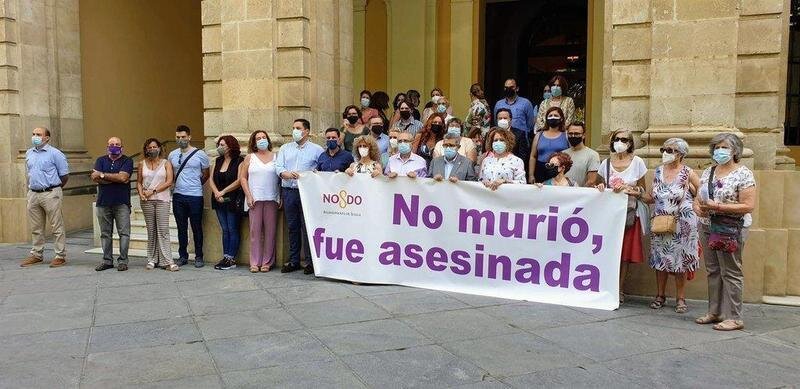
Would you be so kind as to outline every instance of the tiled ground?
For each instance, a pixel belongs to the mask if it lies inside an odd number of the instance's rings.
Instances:
[[[571,308],[393,286],[366,286],[277,272],[252,275],[243,268],[224,272],[188,266],[176,273],[144,270],[141,258],[133,261],[128,272],[92,270],[99,258],[81,253],[92,243],[89,233],[70,236],[70,265],[55,270],[43,265],[21,270],[17,261],[27,253],[26,245],[0,246],[0,388],[121,387],[217,388],[264,387],[318,388],[457,387],[780,387],[800,384],[800,309],[762,305],[746,306],[746,332],[722,333],[692,323],[694,316],[703,313],[704,302],[692,301],[688,315],[675,315],[670,306],[657,312],[649,309],[645,299],[634,299],[615,312]]]

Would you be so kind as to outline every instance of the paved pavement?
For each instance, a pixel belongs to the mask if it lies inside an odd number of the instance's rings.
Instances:
[[[613,312],[505,300],[393,286],[365,286],[276,272],[252,275],[243,268],[225,272],[187,267],[176,273],[144,270],[142,259],[133,260],[131,271],[94,272],[97,256],[78,254],[91,245],[90,232],[70,236],[70,265],[55,270],[41,265],[27,269],[18,268],[18,260],[28,252],[24,244],[0,246],[0,388],[123,387],[217,388],[224,387],[360,388],[425,387],[437,388],[575,387],[790,387],[800,382],[800,309],[762,305],[746,306],[746,331],[723,333],[692,323],[693,316],[703,313],[704,301],[691,301],[688,315],[675,315],[670,306],[654,313],[643,299],[635,299]]]

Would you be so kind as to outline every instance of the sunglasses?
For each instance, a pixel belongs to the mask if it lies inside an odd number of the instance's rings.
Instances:
[[[660,148],[660,152],[663,153],[671,154],[679,152],[677,150],[670,148],[662,148],[664,147]]]
[[[627,143],[631,140],[628,138],[619,137],[615,137],[611,140],[614,142],[622,142]]]
[[[554,168],[558,168],[561,166],[556,164],[551,163],[547,163],[546,162],[545,167],[549,169]]]

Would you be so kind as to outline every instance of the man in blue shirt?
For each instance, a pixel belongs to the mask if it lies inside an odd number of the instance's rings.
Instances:
[[[304,223],[302,207],[297,182],[301,172],[312,171],[317,167],[317,160],[324,151],[322,147],[309,141],[310,123],[305,119],[296,119],[292,125],[292,141],[281,146],[275,164],[276,172],[282,180],[282,199],[289,237],[289,263],[285,264],[281,270],[282,273],[294,272],[300,268],[300,253],[303,245],[310,251]],[[304,269],[305,274],[314,274],[313,264],[310,257]]]
[[[62,208],[63,197],[62,188],[67,183],[69,171],[66,157],[61,151],[49,144],[51,132],[46,128],[41,127],[33,129],[31,140],[33,147],[26,151],[26,163],[28,178],[27,211],[32,235],[32,248],[28,257],[20,263],[20,267],[28,267],[43,261],[43,252],[45,240],[45,222],[49,219],[54,237],[54,246],[55,256],[49,267],[60,267],[66,263],[66,252],[65,248],[66,238],[63,221]]]
[[[495,106],[494,111],[494,117],[497,119],[498,111],[503,108],[508,109],[512,115],[511,127],[520,129],[529,134],[534,128],[536,116],[532,103],[527,99],[517,95],[519,89],[515,79],[510,78],[505,81],[504,88],[504,92],[505,98],[498,101]]]
[[[327,150],[318,156],[315,170],[329,172],[344,172],[354,161],[353,155],[340,147],[342,142],[340,130],[335,128],[328,128],[325,133]]]
[[[123,148],[120,138],[112,137],[107,141],[107,155],[97,158],[90,178],[98,184],[98,193],[96,201],[96,214],[101,233],[101,244],[103,251],[103,262],[96,267],[95,271],[101,271],[113,268],[113,229],[116,224],[120,244],[117,271],[124,271],[128,270],[128,253],[130,237],[130,185],[129,180],[133,170],[133,160],[121,153]]]
[[[174,191],[172,200],[173,206],[173,212],[176,222],[178,232],[179,248],[179,256],[178,265],[182,266],[188,264],[188,228],[191,223],[195,250],[195,267],[204,267],[203,252],[203,233],[202,229],[203,201],[203,186],[210,176],[209,168],[210,164],[208,156],[203,150],[197,149],[190,145],[191,137],[190,128],[184,125],[176,127],[176,142],[179,148],[171,152],[168,158],[173,167],[175,173],[174,182]]]
[[[383,133],[383,127],[384,121],[379,117],[372,117],[369,121],[370,134],[374,137],[378,146],[380,154],[387,152],[389,148],[389,137]]]

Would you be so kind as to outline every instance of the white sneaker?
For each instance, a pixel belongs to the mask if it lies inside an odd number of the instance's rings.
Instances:
[[[153,270],[155,267],[155,263],[151,262],[148,262],[146,265],[146,270]]]

